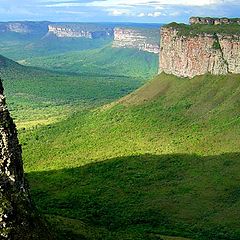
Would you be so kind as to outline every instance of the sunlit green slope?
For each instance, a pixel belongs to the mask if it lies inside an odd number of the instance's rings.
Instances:
[[[50,58],[48,64],[52,67],[48,70],[34,67],[28,67],[20,65],[15,62],[0,55],[0,77],[3,79],[9,106],[12,111],[13,116],[15,117],[19,127],[26,127],[49,123],[56,121],[60,116],[64,116],[70,112],[90,106],[94,106],[113,101],[135,90],[150,78],[156,73],[158,59],[156,55],[145,53],[140,53],[136,50],[130,51],[124,49],[116,51],[120,54],[108,58],[108,54],[110,50],[95,59],[94,66],[96,70],[93,72],[89,71],[93,66],[89,59],[84,59],[90,56],[94,59],[94,55],[90,55],[93,51],[85,51],[85,55],[81,55],[82,61],[77,63],[73,61],[73,69],[68,65],[72,60],[64,55],[59,56],[55,59]],[[55,64],[63,64],[63,70],[59,71]],[[115,69],[117,65],[121,66],[116,72]],[[123,61],[124,56],[129,60]],[[107,66],[110,70],[105,70]],[[111,64],[112,68],[108,66]]]
[[[136,92],[113,104],[91,111],[81,111],[64,121],[32,131],[20,131],[23,147],[25,167],[32,189],[32,193],[38,206],[43,213],[48,214],[51,223],[58,227],[59,239],[107,239],[161,239],[161,235],[180,236],[193,239],[236,240],[240,238],[240,219],[239,215],[240,207],[239,175],[240,167],[240,79],[240,75],[214,76],[208,75],[187,79],[161,74]]]
[[[108,47],[100,48],[92,50],[67,52],[68,53],[49,56],[26,59],[24,64],[34,66],[41,67],[46,69],[55,70],[63,72],[68,72],[84,74],[90,75],[94,74],[103,75],[132,76],[144,79],[151,77],[157,73],[158,65],[158,55],[156,54],[135,50],[137,49],[131,49],[113,48],[109,45]]]

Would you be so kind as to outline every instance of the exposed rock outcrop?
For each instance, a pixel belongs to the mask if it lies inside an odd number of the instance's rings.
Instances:
[[[145,28],[147,29],[137,28],[115,28],[114,31],[114,41],[112,46],[114,47],[121,48],[135,48],[140,50],[154,53],[158,54],[160,46],[159,47],[160,39],[160,33],[158,29],[151,29]]]
[[[24,175],[23,168],[21,147],[18,141],[17,131],[12,119],[6,106],[5,99],[3,95],[3,88],[0,80],[0,239],[15,240],[19,240],[50,239],[47,228],[35,210],[30,197],[28,187]]]
[[[190,24],[203,24],[214,25],[227,24],[231,24],[235,23],[240,24],[240,18],[230,18],[232,19],[226,18],[218,18],[202,17],[191,17],[189,21]]]
[[[189,77],[191,78],[197,75],[202,75],[208,73],[216,75],[231,73],[240,73],[240,35],[216,34],[202,33],[191,35],[185,35],[172,27],[163,27],[161,30],[160,68],[159,72],[164,72],[168,74],[173,74],[182,77]]]
[[[109,37],[113,36],[113,29],[111,28],[103,27],[98,25],[82,24],[67,24],[69,25],[63,24],[59,25],[61,24],[55,25],[57,24],[53,24],[48,26],[48,34],[53,35],[59,38],[84,38],[93,39],[100,38]]]
[[[72,28],[66,27],[57,26],[49,25],[48,29],[50,34],[53,34],[58,37],[61,38],[69,37],[70,38],[77,38],[81,37],[86,38],[92,38],[92,36],[91,32],[87,31],[88,30],[83,31],[83,30],[78,31]]]
[[[13,32],[23,34],[32,34],[30,33],[37,34],[46,34],[48,30],[48,26],[49,22],[44,21],[40,22],[26,21],[22,21],[18,22],[10,22],[0,23],[0,34],[1,32],[4,33]]]

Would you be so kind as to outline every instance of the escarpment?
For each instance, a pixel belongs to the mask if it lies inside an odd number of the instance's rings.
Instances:
[[[218,30],[217,26],[205,32],[200,29],[185,25],[170,24],[170,25],[162,28],[161,31],[160,67],[159,72],[164,72],[168,74],[173,74],[180,77],[189,77],[191,78],[197,75],[202,75],[208,73],[215,75],[221,75],[229,73],[233,73],[235,74],[240,73],[240,35],[237,31],[231,32],[230,25],[226,25],[226,31],[222,32]],[[240,26],[237,26],[240,30]]]
[[[47,228],[36,211],[30,198],[28,186],[25,179],[23,168],[21,147],[18,141],[17,130],[6,106],[5,99],[3,92],[3,88],[0,80],[0,239],[15,240],[46,239],[50,239]]]
[[[138,49],[142,51],[145,51],[154,53],[159,54],[159,50],[160,46],[159,47],[160,37],[160,33],[158,29],[151,29],[145,28],[147,29],[137,28],[122,28],[118,27],[114,29],[114,41],[112,46],[116,48],[133,48]]]
[[[48,34],[51,34],[59,38],[85,38],[92,39],[101,38],[112,37],[113,35],[113,29],[110,27],[105,27],[100,25],[80,24],[79,24],[75,23],[77,24],[61,24],[55,25],[57,24],[52,24],[48,26]]]
[[[191,17],[189,21],[190,24],[206,24],[213,25],[230,24],[240,24],[240,18],[219,18],[203,17]]]

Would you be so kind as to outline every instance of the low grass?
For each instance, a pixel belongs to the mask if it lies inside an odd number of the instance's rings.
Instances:
[[[20,130],[20,137],[23,148],[25,168],[35,202],[42,213],[47,215],[50,222],[57,230],[59,239],[163,239],[169,236],[203,240],[207,239],[218,240],[223,239],[236,240],[240,238],[239,200],[240,140],[240,114],[239,109],[240,75],[214,76],[208,75],[196,77],[192,79],[182,79],[169,75],[161,74],[141,89],[113,104],[90,111],[81,111],[58,123],[32,130]],[[85,229],[91,229],[91,234]]]

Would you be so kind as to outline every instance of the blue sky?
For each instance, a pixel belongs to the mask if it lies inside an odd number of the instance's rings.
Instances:
[[[62,21],[95,22],[148,22],[165,23],[174,21],[181,22],[187,22],[190,16],[203,16],[226,17],[240,17],[240,0],[0,0],[0,21],[27,20],[39,20]]]

